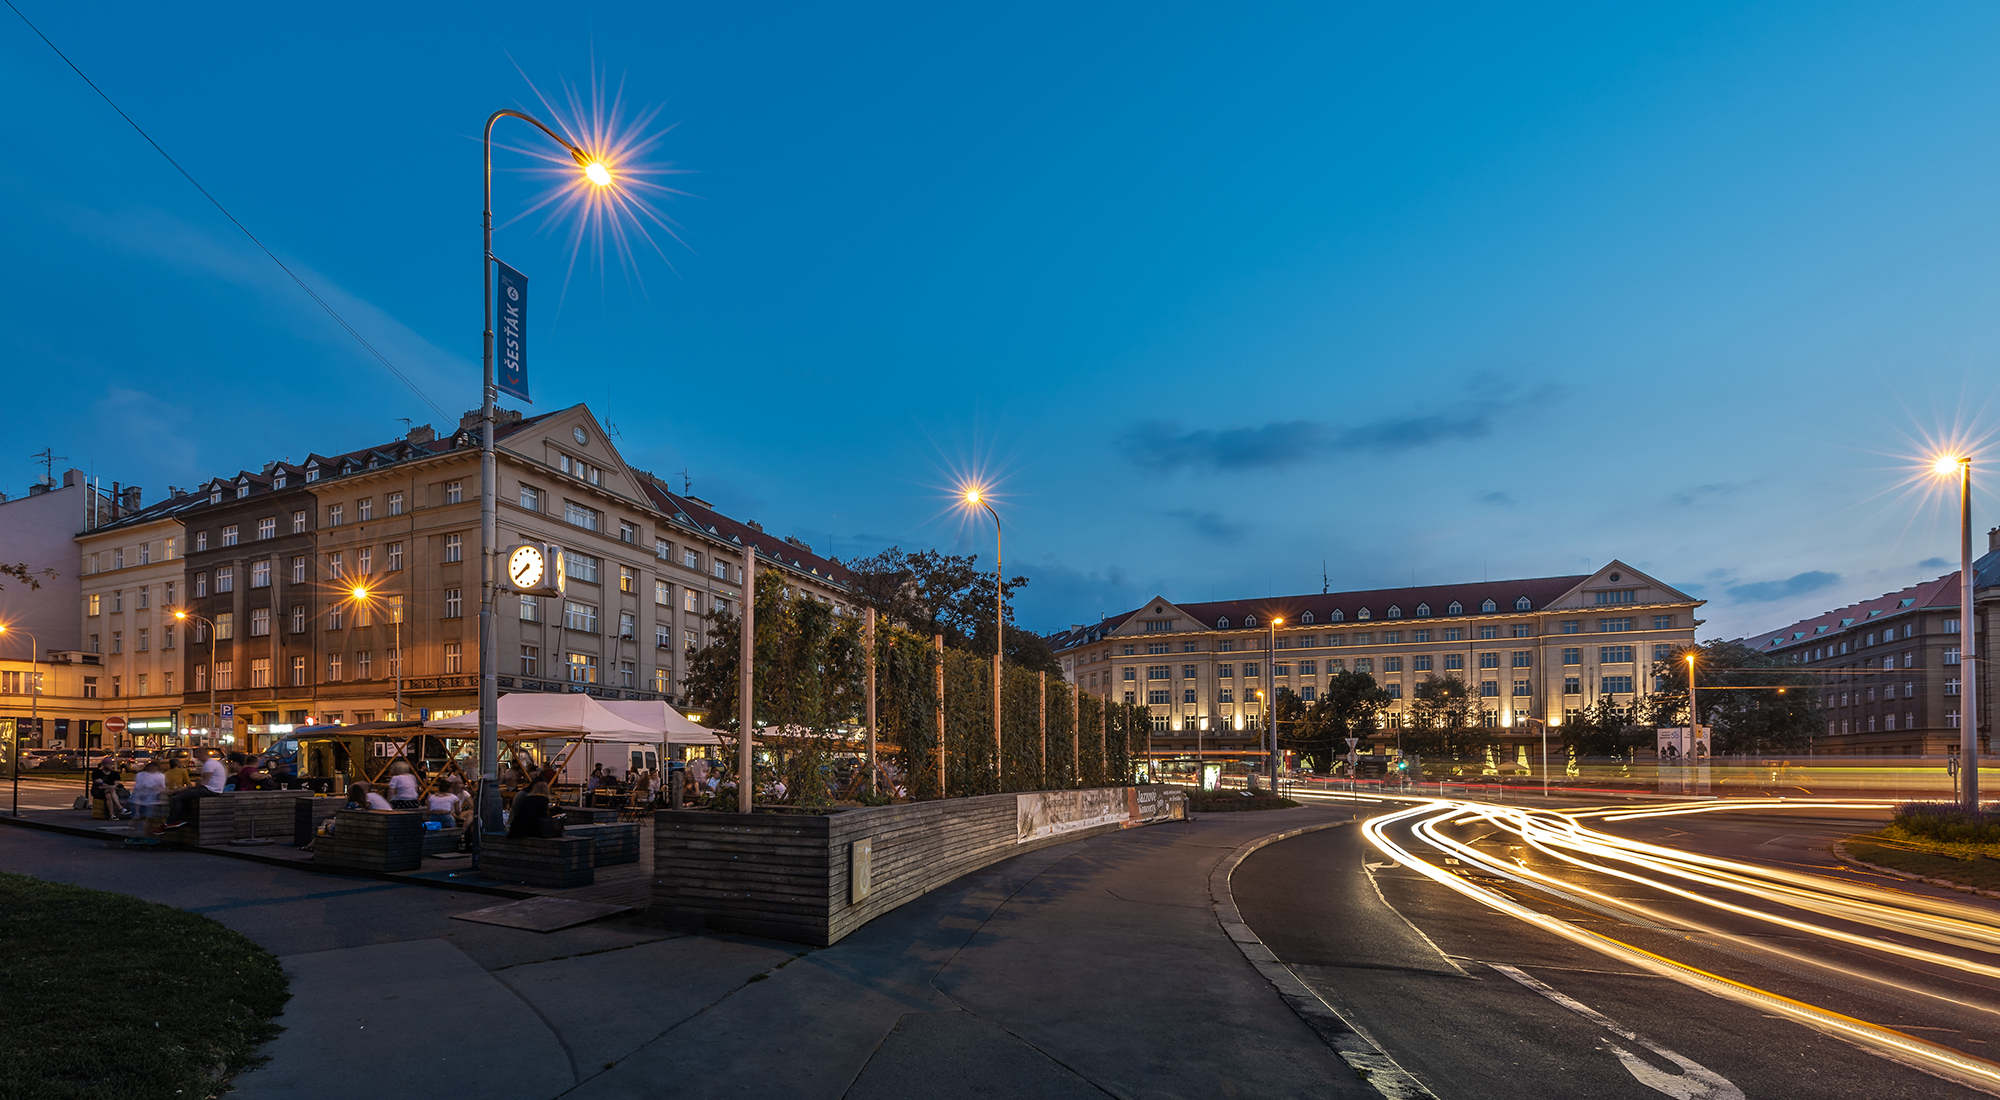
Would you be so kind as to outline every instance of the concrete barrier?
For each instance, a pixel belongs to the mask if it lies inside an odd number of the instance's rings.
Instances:
[[[972,871],[1022,852],[1123,828],[1185,818],[1184,794],[1176,788],[1152,786],[992,795],[846,810],[823,815],[660,810],[655,813],[655,871],[649,915],[675,927],[748,933],[819,946],[830,946],[868,921]]]

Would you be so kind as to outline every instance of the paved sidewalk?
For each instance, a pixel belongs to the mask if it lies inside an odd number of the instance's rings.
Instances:
[[[211,915],[281,956],[293,990],[267,1065],[236,1081],[244,1097],[450,1094],[494,1098],[705,1096],[814,1098],[967,1097],[1372,1097],[1376,1095],[1293,1013],[1223,932],[1209,904],[1208,872],[1241,843],[1266,834],[1348,816],[1347,808],[1307,807],[1296,810],[1226,814],[1110,834],[1029,853],[968,876],[873,922],[834,947],[820,950],[745,936],[675,934],[634,921],[604,921],[547,935],[449,919],[493,903],[489,896],[329,877],[192,853],[117,851],[83,838],[0,828],[0,869],[129,893]]]

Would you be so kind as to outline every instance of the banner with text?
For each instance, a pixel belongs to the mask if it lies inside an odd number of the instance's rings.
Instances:
[[[1185,819],[1185,793],[1149,787],[1145,788],[1104,788],[1017,794],[1017,843],[1024,843],[1107,825],[1130,827],[1166,820]]]
[[[531,403],[526,366],[525,319],[527,300],[527,277],[495,258],[496,281],[495,324],[496,383],[497,392]]]

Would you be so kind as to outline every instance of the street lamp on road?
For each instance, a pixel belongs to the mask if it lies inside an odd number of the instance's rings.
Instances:
[[[1271,786],[1271,793],[1275,796],[1278,792],[1278,744],[1276,710],[1277,689],[1275,682],[1275,628],[1283,623],[1282,617],[1274,616],[1268,622],[1267,671],[1267,682],[1270,686],[1269,700],[1266,707],[1269,736],[1268,774]]]
[[[1002,665],[1004,650],[1004,576],[1002,558],[1003,548],[1000,519],[982,488],[976,485],[967,488],[963,496],[969,507],[983,507],[994,520],[996,529],[996,646],[993,662],[993,731],[995,742],[996,784],[1000,781],[1003,773],[1001,761],[1002,743],[1001,733]]]
[[[213,621],[201,615],[182,609],[176,609],[173,614],[177,621],[195,620],[207,625],[211,650],[211,657],[207,673],[211,709],[209,715],[211,737],[215,735],[219,725],[218,712],[216,706],[216,653],[217,631]]]
[[[1979,810],[1978,768],[1978,720],[1977,693],[1979,681],[1975,663],[1976,637],[1973,598],[1974,586],[1970,505],[1971,456],[1967,455],[1941,455],[1935,459],[1932,469],[1940,477],[1958,476],[1960,483],[1961,554],[1960,587],[1960,656],[1963,701],[1960,710],[1961,747],[1960,759],[1962,807],[1970,813]]]
[[[39,733],[38,700],[41,693],[41,677],[38,660],[38,640],[31,632],[12,630],[5,624],[0,624],[0,635],[12,632],[29,637],[31,642],[31,663],[28,688],[31,698],[31,723]],[[19,728],[17,720],[14,726],[11,746],[12,794],[12,805],[10,816],[21,817],[18,805],[18,789],[20,765],[19,748]]]
[[[484,182],[482,272],[485,323],[482,348],[483,378],[480,453],[481,523],[481,601],[479,631],[480,690],[479,694],[480,778],[478,813],[481,831],[490,831],[502,820],[497,764],[497,717],[498,675],[493,608],[496,583],[494,555],[497,535],[494,338],[492,179],[492,133],[500,119],[511,117],[531,124],[567,150],[590,183],[602,189],[614,181],[607,165],[536,118],[519,111],[504,108],[491,114],[483,131]]]

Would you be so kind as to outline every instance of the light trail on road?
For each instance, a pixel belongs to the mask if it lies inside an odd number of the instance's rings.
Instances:
[[[1874,1023],[1740,982],[1542,912],[1500,889],[1469,880],[1463,871],[1481,874],[1654,931],[1692,932],[1751,951],[1895,988],[2000,1019],[2000,1005],[1984,1004],[1780,946],[1768,933],[1747,937],[1531,867],[1519,856],[1503,857],[1444,831],[1465,824],[1489,824],[1519,838],[1521,845],[1579,873],[1608,876],[1732,917],[1783,930],[1789,939],[1804,934],[1883,958],[1885,966],[1904,969],[1912,960],[1967,977],[2000,979],[2000,912],[1819,875],[1679,851],[1590,829],[1578,819],[1622,820],[1729,809],[1880,808],[1879,802],[1703,801],[1682,806],[1552,811],[1435,797],[1364,822],[1362,831],[1372,845],[1398,863],[1482,905],[1629,964],[1838,1035],[1861,1046],[1986,1090],[2000,1089],[2000,1064]],[[1406,829],[1445,862],[1435,862],[1397,839],[1396,829]],[[1853,930],[1851,924],[1892,933],[1912,943]]]

